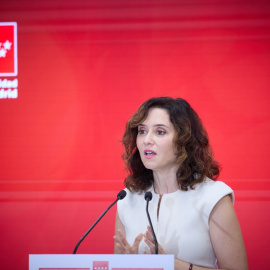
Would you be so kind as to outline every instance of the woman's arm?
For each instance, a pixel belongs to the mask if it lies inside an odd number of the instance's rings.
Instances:
[[[230,196],[228,195],[220,200],[216,205],[212,211],[210,215],[209,222],[209,227],[211,240],[220,268],[225,269],[248,270],[248,264],[246,252],[241,230]]]
[[[114,244],[114,253],[117,254],[121,254],[120,249],[119,251],[119,246],[117,245],[119,241],[119,239],[118,241],[119,235],[118,230],[120,230],[125,237],[125,228],[119,217],[118,212],[117,210],[116,214],[115,223],[115,227]]]
[[[211,240],[220,268],[224,270],[248,270],[248,265],[246,253],[240,226],[234,209],[229,195],[222,198],[215,206],[210,215],[209,222],[209,228]],[[148,245],[150,247],[151,253],[155,254],[155,247],[153,238],[150,227],[148,227],[147,231],[144,236],[145,236],[145,241]],[[176,259],[175,260],[175,270],[188,270],[190,265],[189,263]],[[194,265],[193,266],[192,270],[206,270],[210,268],[201,267]],[[159,254],[166,254],[162,247],[159,244]]]

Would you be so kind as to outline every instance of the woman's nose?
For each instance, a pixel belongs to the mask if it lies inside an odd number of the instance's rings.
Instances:
[[[144,138],[144,143],[147,144],[153,144],[153,134],[150,132],[148,132]]]

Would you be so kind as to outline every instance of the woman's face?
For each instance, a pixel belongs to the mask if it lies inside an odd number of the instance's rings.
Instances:
[[[175,149],[173,139],[174,141],[175,130],[172,123],[170,121],[168,112],[164,109],[158,108],[153,108],[149,110],[147,118],[138,126],[137,145],[140,155],[142,161],[145,167],[154,171],[164,171],[174,169],[176,168],[176,160]]]

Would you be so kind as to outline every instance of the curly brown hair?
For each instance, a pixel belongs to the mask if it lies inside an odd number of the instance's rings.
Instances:
[[[187,191],[189,186],[192,190],[195,184],[203,182],[206,176],[215,181],[219,176],[220,168],[219,163],[212,158],[212,150],[210,146],[207,133],[200,119],[195,111],[191,107],[188,102],[183,99],[179,98],[174,99],[170,97],[156,97],[148,100],[141,105],[139,109],[130,119],[127,123],[125,132],[122,140],[125,150],[123,157],[128,175],[125,179],[124,184],[131,192],[143,192],[150,188],[154,182],[153,174],[152,170],[145,168],[141,160],[139,152],[137,148],[136,141],[138,131],[138,127],[147,117],[150,108],[158,108],[165,109],[169,114],[170,120],[174,127],[176,134],[174,138],[174,142],[176,150],[178,169],[176,174],[179,190]]]

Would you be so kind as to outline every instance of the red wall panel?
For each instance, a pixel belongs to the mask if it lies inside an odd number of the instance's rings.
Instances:
[[[165,96],[182,97],[188,100],[198,112],[207,128],[216,158],[223,166],[220,178],[232,187],[236,194],[235,208],[241,224],[249,258],[250,269],[258,269],[266,264],[269,220],[270,182],[268,171],[268,163],[270,123],[270,6],[268,1],[242,1],[238,0],[218,1],[142,1],[31,1],[5,0],[0,3],[0,22],[17,22],[18,34],[18,99],[0,99],[0,171],[0,231],[1,263],[7,269],[28,269],[28,253],[72,253],[75,244],[115,197],[118,191],[123,188],[124,170],[121,154],[123,149],[120,143],[126,121],[144,100],[154,96]],[[79,248],[78,253],[112,253],[115,207],[94,230]]]

